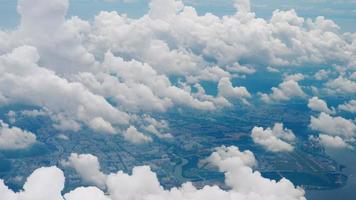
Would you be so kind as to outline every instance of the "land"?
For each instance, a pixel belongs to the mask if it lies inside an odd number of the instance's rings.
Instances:
[[[16,123],[21,127],[27,127],[37,134],[37,138],[40,142],[29,149],[21,151],[0,151],[0,178],[13,189],[18,190],[22,187],[26,177],[39,167],[56,165],[63,169],[66,175],[66,191],[83,184],[78,174],[72,169],[61,166],[61,160],[66,160],[71,153],[89,153],[99,157],[102,169],[106,173],[113,173],[120,170],[129,173],[134,166],[149,165],[157,174],[164,187],[169,188],[179,186],[184,182],[191,181],[198,187],[215,184],[224,187],[224,175],[211,167],[199,163],[213,152],[215,147],[235,145],[242,150],[251,150],[256,156],[258,163],[256,170],[260,171],[263,176],[277,180],[286,177],[294,183],[307,189],[331,189],[341,187],[347,183],[347,177],[342,172],[343,167],[326,155],[323,148],[318,144],[307,139],[310,132],[308,128],[310,113],[300,108],[299,104],[287,107],[280,106],[271,106],[264,108],[243,108],[236,107],[216,113],[206,113],[189,110],[173,110],[162,115],[153,114],[156,118],[167,119],[170,125],[170,133],[174,135],[174,139],[164,140],[156,138],[154,142],[142,145],[134,145],[127,142],[119,135],[115,136],[95,133],[85,129],[77,133],[61,132],[52,128],[50,120],[44,117],[34,118],[18,118]],[[266,151],[261,147],[254,144],[250,137],[250,130],[256,125],[265,127],[281,121],[294,131],[298,138],[295,151],[290,153],[271,153]],[[56,137],[60,134],[65,134],[70,140],[66,140]]]

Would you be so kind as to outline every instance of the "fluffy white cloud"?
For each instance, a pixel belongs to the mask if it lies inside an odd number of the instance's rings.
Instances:
[[[22,113],[21,114],[25,116],[31,117],[46,116],[47,114],[45,111],[41,110],[24,110],[20,112]]]
[[[190,83],[198,83],[198,82],[203,80],[208,81],[213,81],[218,82],[220,79],[225,77],[230,78],[232,77],[230,73],[217,66],[212,66],[214,67],[209,67],[204,69],[199,72],[199,75],[188,75],[187,78],[187,82]],[[230,70],[234,70],[236,69],[227,68]]]
[[[108,73],[116,75],[118,79],[122,80],[124,84],[117,82],[116,85],[112,85],[107,90],[114,86],[117,86],[114,94],[120,104],[121,102],[123,106],[129,108],[136,107],[141,108],[146,110],[153,109],[164,111],[173,104],[189,106],[197,109],[206,110],[211,110],[215,109],[214,103],[207,101],[202,101],[193,97],[190,93],[171,84],[170,80],[165,76],[160,74],[149,65],[135,61],[126,62],[121,57],[115,57],[112,53],[108,52],[105,57],[105,62],[103,63],[103,67]],[[125,95],[120,94],[125,90]],[[115,84],[115,82],[111,80],[111,84]]]
[[[332,65],[334,64],[354,67],[356,62],[356,38],[350,34],[343,34],[335,23],[322,17],[313,20],[299,17],[294,10],[283,11],[275,10],[269,20],[256,17],[251,11],[250,0],[238,0],[234,1],[237,12],[230,16],[219,17],[212,14],[198,15],[195,9],[175,0],[151,0],[148,14],[136,19],[131,19],[116,12],[100,12],[92,22],[82,20],[77,17],[68,18],[66,14],[69,6],[69,0],[21,0],[17,8],[22,20],[14,31],[0,31],[0,105],[9,104],[27,104],[38,107],[53,120],[56,129],[77,131],[84,125],[98,132],[116,133],[128,127],[122,134],[126,139],[135,143],[149,142],[153,139],[135,128],[137,122],[131,116],[138,115],[142,112],[163,112],[174,106],[180,106],[211,111],[230,104],[227,98],[246,98],[250,95],[245,87],[232,87],[231,78],[242,72],[250,74],[264,66],[284,67]],[[175,188],[169,191],[163,190],[153,172],[148,167],[137,167],[131,176],[120,172],[112,176],[112,186],[126,181],[130,184],[128,189],[118,194],[119,198],[135,199],[136,195],[147,200],[172,199],[271,199],[304,199],[304,192],[283,178],[280,182],[270,181],[252,170],[253,159],[251,153],[241,152],[235,148],[222,148],[210,159],[221,171],[226,172],[226,183],[233,189],[225,191],[215,186],[206,186],[200,191],[188,183],[180,188]],[[64,181],[63,173],[55,167],[38,169],[28,178],[23,191],[16,194],[10,191],[0,181],[0,190],[6,197],[30,200],[61,200]],[[288,100],[306,95],[298,83],[300,76],[289,77],[269,94],[262,94],[262,99],[269,102]],[[341,77],[325,84],[333,92],[354,94],[354,80]],[[95,188],[80,188],[68,194],[65,198],[76,199],[82,192],[93,194],[90,198],[116,200],[115,188],[111,187],[112,194],[109,198]],[[89,164],[97,167],[82,173],[86,176],[103,177],[94,158],[82,158],[78,156],[73,158],[73,163],[84,168]],[[202,79],[218,83],[219,93],[217,97],[206,94],[203,87],[199,83]],[[160,137],[164,136],[156,123],[137,126],[141,130],[145,130]],[[338,123],[349,126],[352,121],[337,119]],[[174,84],[169,78],[178,76],[179,82]],[[250,68],[238,66],[234,70],[230,67],[240,63]],[[354,131],[354,128],[344,128],[344,132]],[[279,141],[285,137],[273,135]],[[40,111],[27,114],[38,116]],[[192,92],[192,87],[198,89],[197,93]],[[323,129],[315,124],[314,129]]]
[[[338,109],[341,110],[352,113],[356,113],[356,100],[352,100],[350,101],[338,106]]]
[[[11,53],[0,56],[0,92],[6,99],[10,103],[20,103],[42,107],[47,109],[53,120],[57,122],[59,126],[65,129],[76,124],[75,129],[77,129],[76,121],[91,125],[95,128],[98,127],[92,125],[97,117],[108,123],[117,125],[128,124],[129,116],[125,113],[115,108],[110,104],[101,96],[93,94],[79,82],[71,82],[58,76],[52,71],[42,67],[38,66],[39,55],[35,47],[23,46],[13,50]],[[62,101],[66,99],[69,101]]]
[[[103,119],[102,117],[98,117],[93,119],[89,122],[89,127],[96,131],[101,132],[107,133],[111,133],[111,134],[115,133],[115,130],[111,124]]]
[[[0,180],[0,194],[2,195],[1,197],[2,199],[0,200],[15,200],[17,197],[17,195],[6,186],[3,180]]]
[[[323,69],[321,70],[319,70],[316,74],[315,72],[314,78],[317,80],[323,80],[327,79],[330,72]]]
[[[65,166],[74,168],[76,171],[81,177],[86,184],[93,184],[98,187],[105,190],[106,175],[101,172],[100,169],[100,164],[97,157],[94,156],[90,154],[81,154],[79,155],[75,153],[72,153],[68,159],[67,161],[62,161],[62,164]]]
[[[236,200],[246,200],[250,199],[259,200],[265,199],[274,200],[305,200],[303,188],[296,187],[288,180],[284,178],[277,182],[263,177],[259,172],[253,170],[252,167],[256,165],[256,161],[252,152],[248,151],[241,152],[238,147],[223,147],[217,148],[213,154],[202,162],[207,162],[212,166],[217,167],[220,171],[225,173],[225,184],[232,189],[227,190],[223,190],[216,186],[206,186],[201,189],[197,189],[190,183],[185,183],[179,188],[173,188],[169,190],[165,190],[160,184],[156,175],[149,167],[145,166],[133,168],[131,175],[123,173],[122,171],[109,175],[106,184],[108,190],[107,194],[94,187],[83,188],[83,187],[78,188],[62,196],[61,193],[64,187],[64,176],[62,171],[56,167],[42,168],[38,169],[31,174],[24,185],[24,190],[16,193],[7,188],[1,179],[0,182],[1,200],[13,200],[17,199],[24,200],[77,200],[85,198],[91,200],[130,200],[134,199],[141,200],[202,200],[213,199]],[[92,163],[96,167],[96,163]]]
[[[155,119],[148,115],[147,115],[140,116],[134,116],[138,118],[134,120],[137,122],[138,122],[137,126],[141,128],[139,129],[146,131],[151,134],[152,134],[161,139],[169,139],[173,138],[172,134],[169,133],[169,123],[165,120],[159,120]]]
[[[132,175],[126,174],[121,171],[115,174],[109,174],[107,184],[108,190],[112,199],[117,200],[121,199],[125,200],[134,199],[159,199],[165,196],[162,195],[163,190],[156,176],[156,174],[151,171],[150,167],[144,166],[142,167],[135,167],[132,171]]]
[[[355,143],[356,133],[356,126],[354,121],[346,119],[342,117],[333,117],[323,112],[317,117],[311,117],[310,123],[309,127],[314,130],[320,133],[318,137],[311,137],[311,139],[318,141],[323,145],[328,148],[352,148],[350,144]]]
[[[233,87],[233,86],[229,78],[221,78],[218,84],[218,95],[225,98],[232,99],[239,99],[246,100],[246,98],[250,98],[251,96],[251,95],[247,90],[245,87]]]
[[[237,8],[239,12],[250,12],[251,9],[250,0],[234,0],[234,4],[235,8]]]
[[[356,135],[356,126],[353,121],[345,119],[341,117],[333,117],[325,113],[321,113],[318,117],[311,117],[310,126],[310,128],[316,131],[333,136],[339,136],[346,139],[351,139],[355,137]]]
[[[272,93],[270,94],[261,93],[260,95],[262,100],[267,103],[277,102],[282,101],[287,101],[293,99],[291,98],[300,97],[305,97],[306,95],[296,80],[291,79],[289,80],[285,80],[284,82],[280,83],[278,87],[274,87],[270,90],[272,90]]]
[[[81,32],[84,31],[90,27],[89,23],[81,20],[77,17],[67,20],[65,18],[69,5],[69,0],[52,0],[48,1],[34,0],[25,0],[23,1],[19,1],[17,10],[21,17],[21,22],[19,28],[14,34],[14,36],[17,40],[15,45],[20,45],[24,44],[34,46],[37,48],[41,56],[41,63],[61,74],[67,74],[88,69],[94,67],[96,62],[94,56],[82,45]]]
[[[234,64],[233,66],[229,67],[227,67],[227,70],[231,72],[234,72],[244,74],[254,74],[256,71],[257,70],[252,67],[244,66],[243,66],[238,63]]]
[[[7,124],[0,120],[0,149],[5,150],[10,150],[23,149],[28,147],[32,145],[36,142],[36,136],[31,132],[24,130],[21,129],[17,127],[11,127]]]
[[[337,136],[331,136],[323,134],[320,134],[319,137],[320,142],[326,147],[329,148],[348,148],[349,146],[341,137]]]
[[[313,98],[309,99],[308,106],[311,110],[319,112],[322,112],[330,114],[334,112],[334,108],[330,109],[327,104],[324,100],[320,99],[317,97],[311,97]]]
[[[147,131],[155,135],[159,138],[167,138],[165,139],[173,138],[173,136],[169,133],[162,133],[158,130],[157,129],[154,125],[150,124],[152,125],[149,125],[143,128]]]
[[[82,199],[89,200],[110,200],[110,198],[105,195],[103,191],[95,187],[79,187],[81,188],[76,188],[76,189],[64,195],[64,199],[67,200],[84,200]]]
[[[28,177],[23,187],[23,191],[17,194],[17,198],[14,199],[23,200],[63,200],[61,193],[64,187],[65,178],[62,171],[56,167],[46,167],[48,168],[43,167],[36,170]]]
[[[352,64],[354,60],[353,37],[342,35],[337,25],[333,21],[318,16],[315,20],[300,18],[294,10],[285,11],[275,10],[270,20],[259,19],[251,12],[250,0],[237,0],[233,3],[239,12],[234,15],[222,18],[209,14],[199,16],[194,8],[184,5],[181,1],[169,0],[151,0],[149,13],[138,19],[130,19],[115,12],[101,12],[92,24],[76,17],[69,19],[65,18],[68,7],[68,0],[63,1],[53,0],[44,2],[37,0],[25,0],[19,4],[18,10],[21,16],[21,23],[18,31],[14,35],[2,34],[1,39],[5,41],[1,49],[5,50],[24,43],[35,46],[39,49],[43,62],[51,64],[50,67],[61,73],[67,72],[85,71],[89,68],[96,68],[97,63],[94,58],[100,58],[109,48],[117,55],[149,63],[161,72],[179,74],[196,73],[211,61],[224,65],[232,65],[241,61],[252,65],[297,66],[331,64]]]
[[[326,83],[326,88],[330,93],[334,94],[334,93],[338,94],[349,95],[355,95],[356,93],[356,82],[352,80],[350,80],[344,77],[341,76],[333,80],[331,80]]]
[[[325,147],[334,148],[350,148],[353,143],[355,142],[356,132],[356,126],[354,122],[350,120],[345,119],[341,117],[333,117],[325,113],[321,113],[318,117],[311,117],[310,123],[309,127],[313,130],[320,132],[319,138],[316,139],[320,141],[321,145],[322,143]]]
[[[50,111],[50,116],[56,123],[55,127],[62,130],[70,129],[76,131],[84,124],[99,132],[113,133],[117,131],[116,127],[129,122],[128,113],[144,111],[165,111],[174,106],[186,106],[203,110],[212,110],[232,104],[220,96],[215,97],[201,93],[193,93],[191,88],[199,85],[199,80],[223,81],[227,94],[248,96],[247,91],[242,91],[243,87],[234,88],[227,83],[226,78],[237,77],[235,73],[244,73],[251,74],[262,66],[293,66],[342,64],[351,66],[355,61],[354,57],[356,50],[353,46],[356,40],[351,34],[342,34],[335,23],[322,17],[313,20],[300,18],[294,10],[284,11],[276,10],[269,20],[258,18],[251,11],[250,1],[240,0],[234,2],[237,12],[230,16],[219,17],[212,14],[198,15],[193,7],[185,6],[181,1],[169,0],[152,0],[147,14],[135,20],[114,12],[102,12],[97,15],[92,23],[75,17],[70,18],[66,17],[69,1],[51,0],[47,1],[33,0],[19,1],[18,10],[22,21],[14,31],[0,31],[1,77],[0,104],[29,102]],[[287,100],[304,94],[296,79],[286,80],[278,87],[272,89],[272,95],[262,94],[263,99],[267,101],[278,101]],[[169,80],[169,76],[181,76],[180,83],[174,84]],[[10,85],[15,88],[14,92],[4,91]],[[71,100],[71,102],[58,101],[60,97]],[[52,83],[40,87],[36,85],[44,82]],[[58,96],[50,91],[60,91]],[[182,84],[186,88],[180,88],[177,84]],[[29,46],[38,50],[30,50]]]
[[[104,49],[111,49],[114,54],[147,62],[160,72],[184,74],[187,69],[191,73],[199,73],[202,64],[209,65],[210,60],[222,66],[226,65],[231,66],[240,61],[253,65],[293,66],[318,65],[332,63],[350,63],[352,52],[352,43],[341,35],[337,26],[331,21],[321,17],[314,20],[306,20],[298,16],[294,10],[286,11],[275,10],[271,19],[267,20],[256,18],[254,14],[250,12],[250,4],[248,0],[236,1],[236,8],[242,12],[222,18],[210,14],[199,16],[194,8],[182,5],[179,1],[168,0],[163,2],[157,1],[151,3],[151,9],[148,15],[136,20],[132,20],[113,12],[102,12],[96,19],[94,29],[95,33],[91,35],[93,44],[99,47],[95,51],[102,54]],[[152,54],[152,49],[160,53]],[[163,63],[169,63],[167,67],[163,67]],[[159,64],[156,60],[165,60]],[[180,63],[174,60],[179,57]],[[156,3],[160,5],[155,7]],[[163,8],[164,12],[159,10]]]
[[[123,135],[126,140],[131,142],[135,144],[140,144],[148,142],[152,142],[153,141],[151,137],[147,136],[144,134],[138,131],[134,126],[130,126],[123,134]]]
[[[295,73],[297,74],[290,74],[292,75],[285,74],[284,77],[284,81],[288,81],[292,80],[296,82],[298,82],[304,79],[305,78],[303,74],[299,73]]]
[[[291,130],[284,128],[282,123],[276,123],[272,129],[270,128],[264,129],[261,127],[254,127],[251,132],[251,136],[254,142],[262,146],[267,150],[273,152],[289,152],[294,150],[294,146],[290,143],[295,140],[295,136],[293,132]]]

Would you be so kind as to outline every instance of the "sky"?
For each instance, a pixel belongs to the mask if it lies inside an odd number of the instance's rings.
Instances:
[[[325,16],[326,18],[334,20],[345,32],[356,30],[355,22],[356,20],[356,1],[352,0],[340,0],[336,1],[326,0],[273,0],[266,1],[262,0],[251,0],[252,10],[256,13],[258,17],[262,17],[267,19],[271,17],[272,12],[277,9],[286,10],[291,9],[295,9],[301,17],[314,18],[318,16]],[[132,0],[126,3],[119,0],[71,0],[71,3],[68,15],[71,16],[79,16],[85,19],[92,19],[94,15],[103,10],[109,11],[114,10],[118,11],[120,13],[126,13],[131,17],[139,17],[148,11],[148,0]],[[233,2],[230,0],[185,0],[184,2],[188,5],[194,6],[200,14],[204,14],[210,12],[220,16],[234,13]],[[0,19],[7,19],[5,20],[1,20],[0,27],[5,28],[12,28],[18,24],[19,20],[19,16],[16,11],[17,0],[1,0],[0,15]]]

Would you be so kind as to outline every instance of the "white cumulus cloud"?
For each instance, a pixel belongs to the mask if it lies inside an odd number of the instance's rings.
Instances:
[[[273,93],[269,94],[261,93],[260,95],[262,100],[267,103],[278,102],[283,101],[287,101],[297,97],[305,97],[306,95],[297,81],[296,81],[292,79],[288,80],[283,81],[285,82],[280,83],[278,87],[274,87],[271,89]]]
[[[131,142],[135,144],[140,144],[144,143],[151,142],[153,141],[151,137],[147,136],[141,132],[137,130],[134,126],[130,126],[123,134],[123,135],[126,140]]]
[[[232,146],[230,147],[220,147],[203,162],[207,162],[212,166],[225,173],[225,184],[232,189],[224,190],[216,186],[206,186],[201,189],[194,187],[192,183],[185,183],[181,187],[165,190],[161,185],[155,173],[147,166],[136,167],[132,170],[132,174],[126,174],[121,171],[108,175],[106,186],[108,189],[106,193],[95,187],[79,187],[62,196],[61,193],[64,187],[65,178],[63,172],[56,167],[40,168],[36,170],[28,177],[23,190],[17,193],[11,191],[0,179],[1,200],[13,200],[17,199],[26,200],[77,200],[85,198],[91,200],[150,200],[205,200],[209,199],[240,200],[246,200],[250,199],[259,200],[267,199],[272,200],[306,200],[304,189],[296,187],[288,180],[284,178],[279,181],[271,180],[263,177],[258,171],[254,171],[252,167],[256,165],[256,160],[252,152],[248,151],[241,152],[237,147]],[[91,163],[96,167],[98,163]],[[85,165],[85,168],[89,166]]]
[[[356,113],[356,100],[352,100],[350,101],[338,106],[338,109],[341,110],[352,113]]]
[[[251,132],[251,136],[254,142],[262,146],[267,150],[273,152],[289,152],[294,150],[294,148],[292,144],[291,143],[295,140],[295,136],[293,132],[291,130],[284,128],[282,123],[275,123],[274,127],[272,129],[270,128],[264,129],[261,127],[254,127]]]
[[[351,144],[355,142],[356,132],[356,126],[354,121],[346,119],[342,117],[338,116],[334,117],[329,115],[325,113],[321,113],[318,117],[311,117],[310,123],[309,127],[313,130],[319,132],[319,141],[327,147],[337,148],[341,148],[350,147],[350,143]]]
[[[94,156],[90,154],[81,154],[79,155],[75,153],[72,153],[66,162],[64,159],[61,163],[65,166],[74,168],[79,175],[80,175],[84,182],[88,184],[92,184],[102,189],[105,189],[106,175],[101,172],[100,169],[100,164],[97,157]]]
[[[334,108],[330,109],[327,104],[324,100],[320,99],[317,97],[312,97],[308,102],[308,106],[311,110],[319,112],[323,112],[325,113],[332,114],[334,112]]]
[[[29,147],[35,143],[36,141],[36,135],[31,132],[24,130],[21,129],[17,127],[13,126],[12,127],[1,120],[0,121],[0,149],[5,150],[9,150],[24,149]]]

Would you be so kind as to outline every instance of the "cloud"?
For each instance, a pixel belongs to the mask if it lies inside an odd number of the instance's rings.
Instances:
[[[188,106],[196,109],[205,110],[213,110],[216,108],[213,102],[201,100],[193,97],[192,94],[176,86],[172,85],[170,81],[166,76],[162,75],[149,65],[135,61],[126,62],[121,57],[115,57],[110,51],[105,55],[105,60],[102,67],[107,70],[108,73],[117,75],[116,82],[111,77],[107,77],[111,79],[108,90],[113,87],[117,88],[112,95],[116,95],[117,101],[127,108],[137,107],[146,110],[153,110],[164,111],[173,105],[179,105]],[[121,79],[123,83],[117,81],[117,78]],[[125,95],[120,94],[125,90]]]
[[[106,186],[108,189],[106,193],[95,187],[79,187],[62,196],[61,191],[63,190],[65,177],[62,171],[56,167],[40,168],[34,171],[28,178],[24,186],[24,190],[16,193],[7,188],[3,181],[0,179],[0,189],[2,196],[2,200],[12,200],[16,199],[37,200],[64,200],[78,200],[83,198],[97,200],[128,200],[132,199],[149,200],[200,200],[213,199],[236,200],[244,200],[251,199],[260,200],[264,199],[277,200],[305,200],[303,188],[296,187],[288,180],[283,178],[279,181],[271,180],[263,177],[258,171],[255,171],[251,168],[256,165],[256,160],[252,152],[248,151],[241,152],[238,147],[220,147],[210,156],[202,162],[207,162],[213,167],[217,167],[220,171],[225,173],[225,184],[232,189],[224,190],[216,186],[205,186],[201,189],[197,189],[190,183],[185,183],[179,188],[173,188],[169,190],[165,190],[160,184],[156,174],[147,166],[136,167],[132,170],[132,174],[126,174],[121,171],[108,175]],[[98,163],[91,163],[96,167]]]
[[[351,121],[343,118],[341,117],[333,117],[325,113],[321,113],[318,117],[311,117],[311,121],[310,126],[313,130],[320,131],[320,132],[332,135],[350,137],[354,137],[356,133],[356,128],[355,124]]]
[[[25,116],[31,117],[46,116],[47,114],[46,112],[42,110],[38,110],[34,109],[35,110],[25,110],[21,111],[21,114]]]
[[[128,124],[129,116],[125,113],[115,108],[110,104],[101,96],[92,93],[79,82],[71,82],[58,76],[52,71],[42,67],[38,66],[39,56],[37,49],[29,46],[23,46],[15,49],[10,53],[0,56],[0,61],[1,65],[0,70],[0,92],[6,99],[10,103],[19,103],[42,107],[47,109],[50,116],[57,124],[56,128],[63,129],[71,129],[78,130],[79,126],[77,122],[81,122],[91,126],[95,118],[100,118],[108,123],[116,125]],[[63,99],[68,99],[68,101],[63,101]]]
[[[258,18],[251,10],[250,1],[246,0],[233,1],[237,12],[230,16],[219,17],[212,14],[199,15],[193,7],[185,6],[181,1],[167,0],[152,0],[147,14],[134,20],[116,12],[100,12],[91,22],[75,17],[67,17],[69,1],[51,0],[47,1],[33,0],[24,0],[19,2],[18,9],[21,19],[19,27],[11,31],[0,31],[0,40],[1,72],[0,104],[30,103],[46,110],[58,129],[77,131],[84,125],[98,132],[116,133],[121,128],[126,128],[131,123],[129,115],[141,112],[164,112],[175,106],[211,111],[230,105],[229,98],[207,95],[199,83],[202,79],[220,83],[225,88],[223,96],[248,97],[248,91],[243,91],[244,86],[233,88],[226,79],[236,78],[241,73],[251,74],[265,66],[284,67],[342,65],[352,67],[356,60],[354,44],[356,38],[349,34],[343,35],[335,23],[320,16],[313,20],[299,17],[294,10],[284,11],[276,10],[268,20]],[[262,94],[262,99],[269,102],[289,100],[295,97],[305,96],[297,81],[294,79],[285,81],[273,89],[271,94]],[[62,98],[71,99],[71,103],[55,100]],[[170,81],[171,77],[179,77],[179,82]],[[14,91],[4,90],[12,85]],[[199,93],[191,92],[199,86]],[[43,81],[51,84],[38,86]],[[59,91],[57,96],[51,91]]]
[[[250,98],[251,96],[251,95],[245,87],[233,87],[233,86],[229,78],[221,78],[218,84],[218,95],[229,99],[239,99],[246,100],[246,98]]]
[[[347,143],[352,143],[355,141],[356,133],[356,126],[354,122],[341,117],[333,117],[325,113],[321,113],[318,117],[311,117],[310,124],[309,126],[312,130],[320,132],[320,141],[325,145],[333,147],[340,146],[346,146]]]
[[[254,142],[262,146],[267,150],[273,152],[290,152],[294,150],[294,148],[292,144],[291,143],[295,140],[295,136],[293,132],[291,130],[283,128],[283,124],[281,123],[275,123],[274,127],[272,129],[270,128],[264,129],[261,127],[254,127],[251,132],[251,136]]]
[[[167,138],[165,139],[173,138],[173,136],[169,133],[163,133],[163,134],[159,131],[157,129],[154,125],[150,124],[152,125],[149,125],[143,128],[147,131],[155,135],[159,138]]]
[[[11,124],[14,124],[16,121],[16,116],[17,116],[16,112],[15,112],[11,110],[11,112],[10,110],[7,114],[8,119]]]
[[[29,147],[35,143],[36,141],[36,137],[33,133],[19,128],[14,126],[10,127],[10,126],[1,120],[0,121],[0,150],[11,150],[24,149]]]
[[[165,197],[162,193],[164,189],[160,185],[156,174],[151,171],[150,167],[145,166],[141,167],[135,167],[132,171],[132,175],[125,174],[121,171],[115,174],[109,174],[107,184],[110,195],[114,200],[125,199],[159,199]]]
[[[325,85],[327,90],[332,94],[339,94],[348,95],[352,95],[356,94],[356,82],[352,80],[350,80],[342,76],[339,76],[339,77],[333,80],[328,81]]]
[[[317,80],[323,80],[327,79],[330,72],[323,69],[321,70],[319,70],[316,74],[315,72],[314,78]]]
[[[5,184],[3,180],[0,180],[0,192],[2,195],[2,200],[15,200],[17,196],[15,193],[16,192],[11,191]]]
[[[272,92],[271,94],[260,93],[261,99],[262,100],[267,103],[271,103],[275,102],[286,101],[293,99],[291,98],[300,97],[305,97],[306,95],[296,80],[290,79],[291,80],[286,80],[281,83],[280,83],[278,87],[273,87],[272,90],[271,88]]]
[[[219,17],[212,14],[199,15],[194,8],[174,0],[151,0],[148,13],[134,20],[121,13],[101,11],[91,22],[67,15],[69,0],[21,0],[17,6],[21,19],[20,24],[12,31],[0,31],[0,105],[10,105],[23,104],[38,107],[39,112],[27,112],[33,116],[47,115],[53,122],[53,127],[63,131],[79,131],[84,125],[96,132],[119,133],[127,140],[139,144],[152,141],[150,133],[162,138],[169,135],[164,127],[153,121],[139,124],[145,113],[164,112],[173,107],[186,107],[204,111],[212,111],[231,104],[230,99],[247,99],[251,95],[244,86],[234,87],[231,82],[241,73],[251,74],[267,66],[279,68],[307,66],[315,67],[339,65],[352,70],[356,62],[356,38],[351,34],[343,33],[333,21],[320,17],[313,19],[303,19],[294,10],[274,11],[270,19],[259,18],[252,12],[249,0],[234,0],[236,13],[230,16]],[[100,170],[98,160],[90,156],[73,155],[71,164],[86,181],[108,188],[110,192],[106,194],[94,188],[78,188],[64,196],[69,199],[76,199],[84,192],[94,199],[121,198],[134,199],[138,196],[147,200],[172,199],[272,199],[304,199],[304,191],[285,179],[278,182],[265,179],[251,168],[255,163],[252,152],[240,152],[236,147],[218,149],[208,160],[226,174],[226,184],[232,189],[224,191],[216,186],[209,186],[199,189],[188,183],[179,188],[164,191],[156,176],[148,167],[136,167],[131,175],[120,172],[110,175],[110,187]],[[23,191],[16,193],[11,191],[0,181],[0,191],[9,198],[45,200],[63,200],[61,193],[64,186],[63,172],[55,167],[38,169],[28,178]],[[352,121],[322,113],[318,118],[312,117],[311,124],[312,129],[323,132],[339,130],[341,139],[353,137],[356,128]],[[288,101],[296,97],[306,96],[298,82],[302,77],[298,73],[287,78],[269,94],[260,94],[266,102]],[[353,94],[355,90],[353,79],[342,76],[336,79],[328,81],[325,86],[331,91],[343,94]],[[291,149],[288,138],[292,139],[291,132],[278,125],[267,138],[286,149]],[[220,93],[216,96],[208,95],[200,83],[202,80],[217,83]],[[22,136],[25,131],[2,123],[3,129],[16,130]],[[23,147],[34,141],[35,137],[29,133]],[[115,185],[121,185],[126,190],[116,193]],[[262,127],[261,132],[267,132]]]
[[[126,140],[131,142],[135,144],[140,144],[144,143],[151,142],[153,141],[151,137],[145,135],[137,130],[134,126],[130,126],[123,134],[123,135]]]
[[[144,115],[142,116],[135,116],[139,118],[137,119],[136,119],[138,127],[140,127],[141,130],[144,130],[151,134],[152,134],[161,139],[169,139],[173,138],[172,134],[169,133],[169,123],[165,120],[158,120],[148,115]]]
[[[56,136],[58,137],[56,138],[67,141],[69,140],[69,138],[67,135],[63,134],[60,134]]]
[[[305,78],[303,74],[299,73],[295,73],[297,74],[285,75],[284,76],[284,81],[288,81],[293,80],[293,81],[298,82],[304,79]]]
[[[325,147],[330,148],[348,148],[350,147],[341,137],[337,136],[331,136],[323,134],[320,134],[319,137],[320,143],[324,145]]]
[[[170,17],[183,8],[183,4],[182,1],[168,0],[169,1],[161,0],[151,0],[149,4],[150,9],[149,12],[149,16],[153,18],[153,19],[157,18],[161,19],[162,18]]]
[[[215,66],[212,67],[210,67],[206,68],[199,72],[199,75],[188,75],[187,78],[187,82],[190,83],[199,83],[199,81],[211,81],[218,82],[220,79],[225,77],[230,78],[233,76],[228,72],[219,67]],[[229,69],[227,70],[235,70],[233,69],[227,68]]]
[[[277,69],[273,67],[269,66],[266,68],[268,72],[274,73],[278,73],[281,72]]]
[[[344,111],[352,113],[356,113],[356,100],[350,100],[350,101],[338,106],[338,109]]]
[[[323,112],[329,114],[331,114],[335,112],[333,108],[331,109],[330,110],[327,104],[324,100],[320,99],[317,97],[311,97],[313,98],[309,99],[308,106],[311,110],[319,112]]]
[[[101,117],[97,117],[97,118],[92,119],[89,124],[89,127],[93,129],[94,131],[108,133],[114,134],[116,132],[115,130],[110,123],[106,121]]]
[[[90,154],[81,154],[79,155],[75,153],[72,153],[68,159],[67,161],[62,160],[62,165],[74,168],[79,175],[86,184],[92,184],[102,189],[105,189],[106,175],[100,171],[100,164],[97,157],[94,156]]]
[[[177,6],[175,1],[165,1],[163,5],[167,6],[162,15],[170,17],[145,16],[137,20],[131,21],[126,18],[115,13],[102,12],[97,19],[95,29],[96,33],[93,38],[105,46],[110,47],[115,55],[121,55],[145,61],[147,56],[166,60],[168,53],[148,54],[145,50],[152,52],[151,48],[156,47],[159,42],[168,44],[168,52],[172,55],[178,52],[194,59],[181,59],[185,66],[191,66],[189,73],[199,73],[200,65],[209,65],[209,60],[221,66],[227,65],[232,66],[241,60],[253,66],[264,64],[279,66],[294,66],[317,65],[336,62],[348,62],[351,54],[349,48],[351,44],[344,40],[335,27],[335,22],[318,17],[315,21],[302,19],[294,10],[286,11],[276,10],[270,21],[255,17],[254,14],[227,16],[223,19],[211,14],[198,16],[194,8]],[[160,64],[154,64],[148,59],[149,63],[155,68],[159,66],[161,72],[175,68],[176,64],[169,64],[170,68],[162,68]],[[237,5],[245,10],[249,10],[249,1],[238,1]],[[184,73],[183,64],[176,73]],[[303,42],[309,42],[310,45],[303,45]],[[150,12],[159,12],[152,8]],[[163,48],[159,48],[157,52],[161,52]],[[159,28],[156,24],[160,24]]]
[[[86,70],[95,66],[96,62],[94,56],[82,45],[80,32],[89,28],[90,24],[76,17],[68,20],[65,19],[66,14],[69,7],[69,0],[52,0],[48,1],[34,0],[25,0],[23,1],[19,1],[17,10],[21,17],[21,21],[18,30],[14,33],[14,37],[19,38],[15,45],[27,45],[36,47],[41,55],[41,63],[47,67],[52,69],[61,74],[68,74]]]
[[[17,194],[17,199],[22,200],[63,200],[61,193],[64,187],[65,178],[62,171],[56,167],[44,167],[36,170],[28,177],[23,187],[23,191]]]
[[[282,11],[277,9],[269,20],[258,18],[251,12],[250,0],[240,0],[233,2],[238,11],[236,15],[220,18],[211,14],[199,16],[194,8],[184,5],[181,1],[167,0],[168,1],[154,0],[150,2],[150,9],[148,13],[139,19],[130,19],[115,12],[101,12],[92,24],[76,17],[65,19],[68,6],[68,1],[51,0],[53,3],[42,2],[35,0],[25,0],[18,8],[21,18],[20,30],[12,37],[5,34],[4,38],[10,37],[7,47],[15,46],[19,43],[27,43],[38,48],[43,61],[58,72],[64,73],[68,72],[87,71],[97,66],[96,60],[111,49],[115,55],[148,63],[163,72],[177,74],[197,73],[212,61],[216,62],[221,66],[243,62],[254,66],[264,64],[276,66],[294,66],[338,64],[352,65],[354,61],[352,43],[353,39],[347,41],[335,23],[320,16],[316,20],[300,18],[294,10]],[[30,6],[36,8],[37,12],[31,10]]]
[[[89,200],[110,200],[110,198],[105,195],[104,192],[99,189],[95,187],[79,187],[81,188],[76,188],[76,189],[64,195],[64,199],[67,200],[84,200],[82,199]]]
[[[251,9],[250,0],[234,0],[234,5],[236,9],[240,12],[250,12]]]
[[[234,72],[244,74],[254,74],[256,71],[257,70],[252,67],[244,66],[243,66],[238,63],[234,64],[233,66],[229,67],[227,67],[227,70],[231,72]]]

